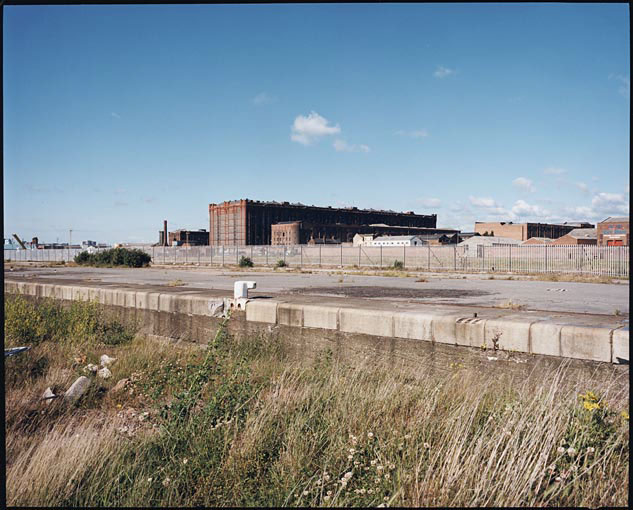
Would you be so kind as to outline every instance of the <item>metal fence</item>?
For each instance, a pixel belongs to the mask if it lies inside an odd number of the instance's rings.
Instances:
[[[281,260],[289,267],[357,267],[390,268],[398,261],[406,269],[441,271],[538,273],[551,273],[556,272],[629,277],[629,247],[523,245],[485,246],[447,246],[379,247],[328,245],[259,246],[241,246],[161,247],[139,247],[151,255],[153,264],[194,264],[233,265],[238,264],[241,257],[249,257],[256,266],[274,266]],[[4,250],[4,261],[25,261],[52,262],[71,261],[82,249],[33,249],[29,250]]]

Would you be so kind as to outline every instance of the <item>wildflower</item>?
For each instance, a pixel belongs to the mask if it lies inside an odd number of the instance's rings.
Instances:
[[[575,456],[577,452],[575,448],[571,447],[567,449],[567,454],[570,456]]]
[[[587,450],[587,454],[593,454],[595,452],[595,448],[593,447],[588,447]]]
[[[355,489],[354,492],[355,494],[359,494],[360,492],[360,490],[359,489]]]
[[[430,444],[427,442],[425,442],[423,446],[425,447],[423,448],[430,449]]]
[[[390,471],[391,470],[395,469],[395,466],[392,462],[389,466]]]
[[[383,499],[383,501],[387,502],[389,499],[386,495]]]
[[[151,483],[153,479],[154,478],[150,477],[146,480]]]
[[[597,402],[584,401],[583,405],[586,410],[592,411],[600,408],[600,404]]]
[[[406,433],[408,434],[405,434],[404,439],[409,439],[411,438],[411,434],[410,433]]]
[[[326,482],[330,480],[330,478],[331,478],[329,474],[325,473],[324,475],[324,479]]]
[[[367,490],[368,495],[369,494],[373,494],[374,490],[371,488]]]
[[[365,488],[361,488],[360,491],[361,494],[365,494],[366,493],[366,489]]]
[[[309,493],[309,491],[308,490],[304,490],[303,492],[303,496],[307,496]]]
[[[384,477],[387,481],[388,480],[390,479],[390,475],[389,473],[385,473]]]
[[[376,460],[371,460],[371,462],[370,462],[372,466],[376,465],[377,460],[376,462]]]
[[[562,446],[560,446],[557,448],[557,452],[561,454],[565,453],[566,449]]]
[[[329,496],[333,495],[332,494],[332,490],[328,490],[326,494]]]
[[[374,481],[375,481],[375,484],[379,484],[381,479],[380,476],[377,476]]]
[[[354,448],[350,448],[349,451],[349,453],[353,455],[354,453],[355,455],[356,451]]]
[[[116,407],[120,409],[121,407],[122,409],[122,405],[121,404],[117,404]]]
[[[163,484],[163,486],[167,487],[171,481],[172,480],[168,477],[166,477],[162,484]]]
[[[352,460],[353,459],[353,455],[349,455],[348,458],[348,460]]]
[[[380,472],[384,470],[384,467],[382,465],[378,465],[376,468],[378,472],[379,471]]]
[[[187,464],[188,463],[188,459],[186,458],[184,459],[183,460],[183,464]]]
[[[321,485],[322,482],[319,478],[316,482],[316,485],[319,485],[317,486]]]
[[[347,481],[345,480],[343,480],[340,482],[343,488],[345,488],[347,485]]]
[[[354,466],[357,467],[361,464],[360,463],[359,461],[354,461]]]
[[[558,477],[556,477],[555,481],[560,483],[561,481],[562,483],[562,479],[559,475]]]
[[[330,499],[330,495],[326,495],[323,497],[324,501],[329,501]]]
[[[621,413],[621,417],[625,420],[629,420],[629,415],[627,411],[622,411]]]
[[[367,435],[368,438],[371,439],[375,436],[374,435],[372,432],[368,432]]]
[[[352,473],[351,471],[346,473],[345,472],[344,478],[347,479],[351,478],[352,477]]]

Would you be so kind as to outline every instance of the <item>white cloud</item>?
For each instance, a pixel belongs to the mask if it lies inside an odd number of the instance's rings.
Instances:
[[[425,207],[440,207],[441,203],[441,200],[437,198],[425,198],[418,200],[419,204]]]
[[[544,174],[551,175],[561,175],[567,172],[567,170],[560,168],[553,167],[549,167],[544,170]]]
[[[513,181],[513,185],[518,188],[523,190],[525,191],[532,192],[536,191],[531,180],[523,177],[518,177]]]
[[[619,74],[611,74],[608,79],[614,79],[620,82],[620,87],[619,85],[618,91],[622,96],[626,97],[630,97],[630,78]]]
[[[512,215],[516,217],[537,217],[542,218],[547,216],[551,213],[537,205],[532,205],[528,203],[523,200],[517,200],[511,210]]]
[[[428,130],[424,129],[420,129],[422,130],[407,131],[401,130],[396,131],[394,134],[400,136],[404,136],[416,139],[421,139],[429,136]]]
[[[600,192],[594,196],[591,203],[592,209],[598,213],[603,213],[608,215],[627,214],[629,213],[629,205],[628,201],[623,194]]]
[[[363,152],[367,153],[370,152],[370,148],[366,145],[362,144],[358,145],[353,144],[349,144],[344,140],[340,139],[336,139],[333,144],[334,147],[337,152]]]
[[[273,103],[277,101],[277,98],[269,95],[267,92],[261,92],[255,96],[252,100],[252,103],[257,106],[269,104]]]
[[[470,196],[469,199],[471,204],[477,207],[490,208],[497,208],[500,206],[491,198],[487,198]]]
[[[322,137],[340,133],[341,130],[338,124],[334,126],[329,125],[329,121],[317,113],[313,111],[307,116],[300,115],[296,117],[291,128],[291,140],[308,146]]]
[[[442,66],[438,66],[434,73],[433,72],[434,77],[439,78],[441,79],[454,74],[457,72],[453,69],[452,69]]]
[[[576,187],[582,191],[584,193],[589,193],[589,190],[588,185],[582,182],[577,182],[576,185]]]

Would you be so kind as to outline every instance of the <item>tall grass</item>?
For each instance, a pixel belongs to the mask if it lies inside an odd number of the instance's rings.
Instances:
[[[439,373],[404,366],[396,370],[380,363],[347,365],[327,351],[306,360],[288,360],[282,345],[270,336],[231,338],[222,327],[207,349],[164,347],[140,338],[110,348],[108,352],[120,358],[112,368],[115,378],[130,377],[130,391],[100,396],[95,392],[77,408],[33,403],[54,374],[64,369],[65,359],[55,359],[27,388],[7,387],[7,407],[15,417],[28,408],[42,414],[35,435],[25,419],[7,421],[7,502],[12,505],[133,506],[548,506],[625,506],[628,498],[628,413],[628,383],[628,374],[616,370],[606,379],[601,372],[579,376],[564,362],[550,372],[538,365],[521,377],[498,372],[485,374],[456,364]],[[45,340],[36,349],[48,349],[55,340]],[[84,355],[90,358],[100,351],[86,347]],[[136,432],[129,434],[130,418],[133,414]],[[8,361],[5,376],[14,370]]]

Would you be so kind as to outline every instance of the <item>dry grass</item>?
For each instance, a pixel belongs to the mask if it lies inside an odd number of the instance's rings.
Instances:
[[[509,300],[502,302],[498,303],[494,308],[508,309],[517,311],[524,310],[526,309],[526,305],[513,302],[510,298]]]
[[[185,286],[186,284],[186,283],[179,279],[175,279],[177,280],[172,280],[167,283],[167,286],[173,287],[180,286]]]
[[[570,273],[526,273],[525,276],[531,277],[531,279],[539,281],[566,282],[592,283],[609,284],[619,284],[618,280],[622,280],[624,278],[619,278],[617,279],[609,276],[601,275],[581,275]]]
[[[618,413],[628,410],[628,372],[575,373],[564,361],[555,369],[536,366],[521,376],[496,371],[495,377],[482,377],[477,368],[456,364],[444,371],[402,366],[396,369],[386,360],[347,365],[326,351],[315,358],[289,362],[274,337],[231,338],[220,334],[209,350],[178,349],[137,338],[131,343],[109,348],[108,354],[119,358],[112,368],[115,378],[102,384],[107,390],[121,377],[133,378],[132,391],[113,395],[94,391],[78,408],[36,401],[48,384],[65,385],[75,377],[72,359],[79,354],[89,362],[102,353],[103,346],[86,345],[75,351],[42,342],[24,358],[27,368],[43,356],[48,359],[47,367],[36,373],[21,367],[19,378],[6,378],[7,501],[10,505],[59,506],[371,506],[626,506],[628,495],[628,421]],[[122,411],[150,412],[148,419],[134,435],[120,433]],[[584,407],[578,395],[591,389],[600,399],[596,409]],[[15,370],[10,361],[6,366],[5,376]]]

